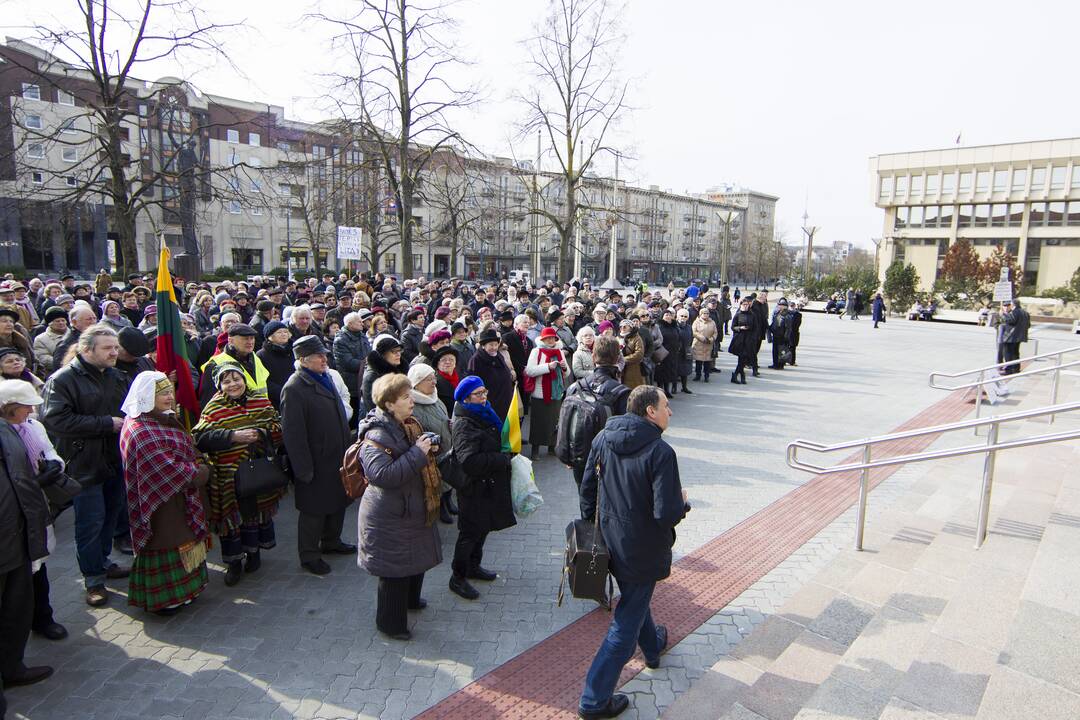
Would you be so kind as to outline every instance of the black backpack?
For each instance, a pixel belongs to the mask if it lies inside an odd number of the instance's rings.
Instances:
[[[607,379],[597,387],[590,387],[586,377],[570,385],[568,389],[560,411],[555,448],[556,457],[565,465],[583,465],[587,460],[593,439],[604,427],[607,421],[614,413],[615,389],[619,384],[616,380]]]

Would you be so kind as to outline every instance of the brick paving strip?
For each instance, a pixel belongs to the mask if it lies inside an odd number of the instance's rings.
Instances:
[[[817,476],[677,561],[669,578],[657,585],[652,604],[655,622],[668,626],[670,648],[702,625],[852,506],[858,497],[858,471]],[[574,718],[585,675],[610,622],[610,614],[599,607],[415,717],[419,720],[492,720],[496,718],[526,718],[530,720]],[[964,392],[954,392],[893,430],[897,432],[958,421],[972,411]],[[894,441],[875,446],[875,459],[922,451],[939,437],[935,435]],[[640,653],[625,668],[619,682],[620,686],[645,669]],[[875,487],[903,466],[893,466],[872,470],[870,487]],[[845,459],[852,462],[861,459],[861,451]]]

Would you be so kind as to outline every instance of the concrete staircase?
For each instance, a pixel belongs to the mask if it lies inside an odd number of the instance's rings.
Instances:
[[[982,463],[981,455],[925,464],[923,476],[905,496],[867,528],[864,552],[846,550],[676,700],[662,716],[671,720],[807,720],[825,718],[903,720],[942,718],[1077,720],[1080,710],[1080,441],[999,452],[991,513],[991,535],[979,551],[973,548]],[[1046,432],[1046,420],[1039,419],[1002,429],[1002,439]],[[1080,418],[1058,418],[1053,429],[1080,428]],[[1040,406],[1041,389],[1023,406]]]

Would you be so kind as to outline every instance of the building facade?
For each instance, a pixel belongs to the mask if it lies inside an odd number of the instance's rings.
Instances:
[[[931,291],[949,246],[962,238],[968,240],[982,259],[1000,245],[1013,255],[1024,272],[1024,285],[1040,290],[1066,285],[1080,264],[1080,138],[1062,139],[878,155],[870,159],[873,202],[884,211],[883,239],[880,248],[879,276],[897,259],[914,265],[920,277],[920,291]]]

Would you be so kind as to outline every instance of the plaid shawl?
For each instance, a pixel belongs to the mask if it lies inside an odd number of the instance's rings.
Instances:
[[[177,493],[184,493],[186,520],[197,540],[207,536],[205,512],[197,489],[189,484],[196,474],[196,453],[191,437],[178,426],[169,425],[150,413],[125,420],[120,435],[120,446],[127,489],[127,501],[133,549],[137,555],[151,539],[150,519],[154,512]]]
[[[202,411],[199,422],[191,431],[197,437],[203,431],[226,429],[230,430],[259,429],[269,431],[275,448],[280,447],[282,441],[280,417],[264,392],[248,390],[243,404],[230,399],[220,391],[215,393]],[[206,453],[211,462],[212,473],[208,488],[210,529],[218,535],[229,535],[239,530],[242,520],[239,506],[235,492],[235,473],[240,462],[248,457],[258,445],[234,445],[225,450]],[[275,515],[279,499],[287,492],[283,489],[277,492],[256,496],[258,523],[263,524]]]

